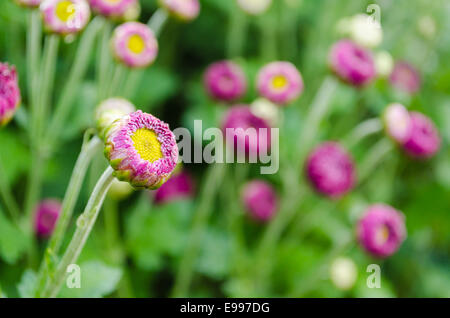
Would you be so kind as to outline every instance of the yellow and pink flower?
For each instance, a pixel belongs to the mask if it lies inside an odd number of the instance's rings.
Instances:
[[[175,137],[167,124],[150,114],[138,110],[116,121],[111,125],[106,133],[106,138],[105,155],[109,161],[114,170],[114,174],[120,181],[127,181],[137,188],[142,188],[157,189],[168,180],[176,165],[178,160],[178,149]]]
[[[44,0],[40,6],[40,10],[42,14],[45,27],[50,32],[61,34],[74,34],[80,32],[88,24],[90,17],[90,8],[86,0]]]
[[[288,104],[298,98],[303,91],[304,85],[301,74],[293,64],[289,62],[277,61],[268,64],[261,69],[258,75],[257,82],[257,87],[260,95],[277,104],[280,105]]]
[[[158,43],[152,30],[145,24],[137,22],[127,22],[122,24],[115,29],[112,40],[112,45],[113,53],[120,62],[131,68],[141,68],[146,67],[153,63],[157,56],[158,52]]]

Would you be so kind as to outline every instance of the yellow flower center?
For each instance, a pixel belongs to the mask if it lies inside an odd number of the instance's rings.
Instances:
[[[120,1],[121,0],[106,0],[106,2],[113,3],[114,4]]]
[[[142,159],[148,161],[152,163],[162,158],[163,158],[163,154],[161,150],[161,143],[158,141],[156,133],[152,130],[145,128],[139,128],[131,137],[135,148],[138,153]]]
[[[275,89],[280,89],[285,87],[286,86],[288,82],[285,76],[281,75],[276,75],[278,76],[274,76],[274,78],[272,80],[272,84]]]
[[[66,22],[74,18],[74,15],[76,11],[76,7],[71,1],[65,0],[60,2],[59,2],[56,7],[56,15],[61,21]]]
[[[142,37],[136,34],[131,36],[130,37],[128,41],[128,47],[130,51],[136,54],[137,54],[141,53],[144,49],[145,47],[145,43]]]
[[[384,245],[387,241],[389,237],[389,230],[387,226],[385,225],[383,225],[379,227],[376,232],[375,241],[376,241],[378,245]]]

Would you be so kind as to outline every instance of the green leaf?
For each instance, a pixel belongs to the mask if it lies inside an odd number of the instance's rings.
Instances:
[[[125,234],[127,246],[135,263],[142,269],[151,270],[155,270],[162,266],[164,256],[175,256],[181,253],[185,245],[190,212],[192,205],[190,201],[179,201],[157,206],[150,207],[149,199],[144,195],[134,209],[133,213],[126,221]]]
[[[208,229],[203,240],[202,249],[198,261],[197,270],[202,273],[213,278],[220,279],[224,278],[229,273],[230,265],[231,243],[228,236],[223,232],[213,229]]]
[[[58,297],[85,298],[97,298],[106,296],[112,293],[115,289],[122,276],[122,270],[119,268],[110,266],[98,260],[91,261],[85,262],[80,265],[81,284],[81,288],[68,288],[66,284],[63,287]]]
[[[17,287],[20,297],[25,298],[33,298],[34,296],[36,284],[37,275],[34,271],[30,269],[26,269],[23,274],[21,278],[20,282]]]
[[[6,262],[10,264],[14,264],[22,255],[26,251],[29,242],[27,237],[13,224],[5,217],[0,209],[0,257]]]

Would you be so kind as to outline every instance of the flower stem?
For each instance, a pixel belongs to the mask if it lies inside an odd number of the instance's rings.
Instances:
[[[107,192],[114,178],[113,173],[113,169],[109,166],[102,175],[97,183],[84,211],[77,220],[77,228],[74,235],[65,252],[54,274],[50,273],[48,274],[49,280],[42,294],[43,297],[56,297],[61,287],[66,275],[66,270],[69,265],[76,262],[94,225]]]
[[[383,124],[379,118],[373,118],[365,121],[356,126],[349,134],[348,136],[344,138],[343,143],[349,150],[354,147],[361,141],[365,138],[373,134],[380,132],[383,128]]]
[[[99,150],[102,143],[98,137],[94,137],[88,142],[84,142],[70,179],[64,198],[62,205],[61,212],[50,240],[46,252],[50,256],[58,254],[60,248],[70,220],[72,216],[75,204],[79,195],[81,187],[91,160],[95,153]],[[44,256],[40,268],[37,283],[36,297],[40,297],[40,293],[45,285],[46,279],[46,275],[50,267]]]
[[[107,89],[108,79],[110,75],[111,69],[110,65],[111,60],[109,44],[110,39],[112,30],[112,25],[110,21],[106,19],[101,35],[101,39],[99,43],[97,62],[97,70],[96,70],[98,90],[98,100],[101,101],[106,97],[107,93]]]
[[[154,14],[152,15],[147,24],[149,28],[154,32],[155,37],[159,37],[160,34],[164,26],[168,20],[168,14],[166,10],[160,8],[160,9],[156,10]]]
[[[1,196],[6,207],[11,216],[14,221],[18,221],[18,219],[20,215],[20,210],[14,197],[9,186],[3,166],[0,161],[0,196]]]
[[[47,138],[49,141],[50,145],[53,145],[55,137],[60,136],[61,129],[63,128],[77,92],[78,92],[82,79],[86,73],[95,39],[99,31],[103,24],[103,20],[98,16],[92,20],[81,37],[80,41],[71,70],[62,90],[62,92],[59,98],[47,132]]]
[[[337,80],[331,76],[327,76],[322,83],[311,105],[308,113],[304,121],[304,126],[301,130],[300,137],[298,138],[299,142],[297,149],[300,149],[298,163],[300,168],[302,164],[307,152],[311,147],[315,137],[317,136],[318,128],[321,122],[324,118],[331,104],[331,100],[337,88],[338,84]]]
[[[371,148],[361,164],[359,165],[358,169],[359,183],[362,183],[365,179],[369,177],[370,175],[379,164],[384,157],[393,149],[393,144],[389,139],[384,138],[379,141]]]
[[[247,29],[247,21],[245,13],[237,7],[232,13],[229,20],[228,35],[228,43],[226,55],[230,58],[234,58],[239,57],[243,54],[245,39],[246,41]]]
[[[40,11],[38,9],[30,11],[30,16],[27,35],[27,70],[28,94],[29,104],[31,108],[31,114],[35,114],[38,99],[37,95],[39,83],[39,77],[38,75],[40,63],[41,41],[41,24]]]
[[[46,39],[39,80],[41,84],[39,88],[39,97],[37,101],[32,101],[37,103],[35,111],[32,115],[32,125],[30,139],[31,148],[32,155],[29,182],[25,200],[25,206],[26,226],[31,230],[32,212],[39,196],[39,192],[45,161],[42,155],[44,151],[41,138],[43,125],[45,122],[45,116],[49,101],[49,98],[53,85],[59,40],[58,35],[48,35]]]
[[[226,163],[216,163],[209,169],[205,180],[197,210],[194,217],[192,228],[184,255],[182,257],[176,277],[175,284],[172,293],[172,297],[186,297],[188,293],[193,274],[196,259],[205,228],[212,211],[213,202],[217,191],[222,182],[225,171]]]

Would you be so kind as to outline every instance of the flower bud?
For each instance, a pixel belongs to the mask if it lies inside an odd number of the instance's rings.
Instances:
[[[394,64],[392,56],[386,51],[380,51],[375,54],[375,67],[377,75],[381,77],[388,77],[392,72]]]
[[[135,111],[135,108],[133,104],[127,100],[122,98],[109,98],[101,103],[96,110],[95,116],[97,124],[97,128],[100,139],[105,139],[105,133],[109,127],[114,121],[123,117]]]
[[[251,111],[254,115],[263,119],[268,122],[270,126],[275,127],[279,126],[282,120],[282,113],[279,108],[275,104],[264,98],[257,98],[251,105]]]
[[[124,21],[134,20],[138,18],[140,11],[140,5],[138,0],[89,0],[92,9],[97,13],[106,17],[110,18],[114,20],[126,20]]]
[[[200,4],[198,0],[159,0],[159,4],[162,8],[166,9],[169,13],[177,19],[184,22],[188,22],[195,19],[198,15],[200,11]]]
[[[108,196],[113,199],[118,201],[123,200],[133,193],[134,189],[130,184],[129,182],[125,182],[114,179],[109,190],[108,191]]]
[[[406,93],[413,94],[419,90],[421,86],[421,81],[420,76],[417,70],[413,66],[406,62],[402,61],[396,63],[392,72],[390,76],[390,83],[396,88]]]
[[[236,105],[229,109],[228,113],[225,116],[223,126],[223,133],[225,134],[227,143],[236,149],[239,154],[255,156],[259,156],[260,153],[266,154],[270,148],[271,144],[271,126],[263,119],[256,116],[252,113],[247,105]]]
[[[355,186],[356,174],[353,160],[348,152],[335,142],[324,142],[312,151],[306,162],[306,172],[309,180],[316,191],[332,198],[337,198],[347,193]]]
[[[268,183],[262,180],[254,180],[247,183],[244,187],[242,193],[242,200],[247,211],[251,217],[257,221],[266,222],[272,219],[277,211],[278,207],[278,198],[276,193],[272,186]]]
[[[329,59],[329,64],[332,71],[342,80],[354,86],[359,87],[369,84],[376,76],[374,61],[371,52],[349,40],[342,40],[333,45],[330,52]]]
[[[406,236],[405,220],[403,214],[390,206],[382,204],[377,204],[369,207],[360,220],[357,227],[357,234],[359,242],[364,249],[375,257],[384,258],[389,256],[396,252],[404,240]]]
[[[45,238],[50,236],[52,234],[61,211],[61,204],[59,200],[53,199],[48,199],[39,203],[35,211],[34,220],[34,229],[37,236]]]
[[[427,158],[431,157],[436,154],[440,147],[441,139],[438,131],[436,127],[432,121],[426,116],[418,112],[410,112],[411,128],[410,133],[403,143],[403,147],[407,153],[414,157],[419,158]]]
[[[17,72],[14,66],[10,66],[6,63],[0,63],[0,127],[7,124],[11,119],[19,106],[20,106],[21,98],[20,90],[18,84],[18,79]]]
[[[353,41],[359,45],[369,48],[374,48],[381,44],[383,37],[383,32],[380,23],[367,14],[358,14],[340,21],[338,27],[340,32],[343,36],[348,37]]]
[[[355,264],[352,259],[343,257],[339,257],[334,260],[331,264],[330,269],[330,278],[334,285],[339,289],[343,290],[347,290],[351,289],[354,285],[356,281],[357,277],[357,269]]]
[[[411,123],[411,119],[408,111],[402,104],[394,103],[387,106],[385,112],[384,110],[383,119],[386,131],[389,137],[391,137],[396,143],[402,144],[408,139],[411,133],[412,124]]]
[[[240,66],[231,61],[220,61],[210,65],[206,71],[204,78],[204,84],[206,89],[210,96],[218,100],[229,101],[233,101],[238,99],[244,95],[246,90],[247,84],[245,75]]]
[[[192,178],[188,173],[183,171],[177,174],[175,174],[165,183],[159,188],[155,192],[154,201],[158,204],[162,204],[171,202],[176,200],[190,198],[194,197],[195,189],[194,182]]]

